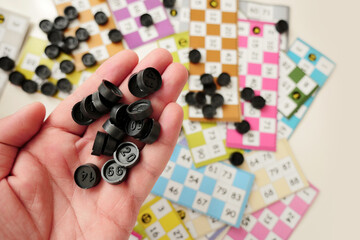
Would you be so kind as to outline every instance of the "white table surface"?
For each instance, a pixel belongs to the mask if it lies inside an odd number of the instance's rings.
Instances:
[[[360,189],[356,182],[360,183],[360,157],[357,151],[360,144],[360,109],[356,102],[359,97],[360,87],[359,73],[360,69],[360,35],[359,31],[360,15],[360,1],[352,0],[334,1],[330,0],[261,0],[265,3],[274,3],[287,5],[291,7],[290,18],[290,43],[300,37],[335,61],[337,65],[335,71],[320,92],[303,120],[291,138],[290,143],[308,179],[320,189],[320,195],[290,239],[296,240],[311,239],[359,239],[360,234],[358,228],[360,209]],[[38,28],[38,22],[44,18],[53,19],[56,14],[55,9],[51,0],[0,0],[0,7],[19,12],[29,17],[32,23],[31,35],[45,38]],[[19,88],[8,84],[0,100],[0,118],[9,115],[28,103],[39,101],[46,105],[47,115],[58,105],[58,100],[38,94],[26,94]],[[154,47],[153,44],[135,51],[142,57]]]

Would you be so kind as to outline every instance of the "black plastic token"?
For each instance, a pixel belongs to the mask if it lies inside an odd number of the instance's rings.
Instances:
[[[211,84],[214,83],[214,79],[212,75],[210,74],[205,73],[200,76],[200,80],[203,85]]]
[[[57,45],[60,49],[61,51],[67,54],[71,54],[72,52],[65,43],[66,42],[61,41],[57,43]]]
[[[248,121],[244,120],[241,122],[239,122],[235,123],[235,127],[237,132],[241,134],[243,134],[247,133],[250,129],[250,125]]]
[[[220,74],[217,79],[217,82],[219,86],[226,86],[230,84],[231,80],[231,78],[229,74],[224,72]]]
[[[128,115],[127,114],[127,110],[128,105],[124,104],[120,104],[113,106],[110,112],[110,120],[117,126],[123,130],[125,130],[126,124],[129,119]]]
[[[49,33],[53,28],[53,23],[50,21],[46,19],[45,19],[41,21],[40,20],[39,26],[41,30],[45,33]]]
[[[69,26],[69,21],[66,17],[62,16],[59,16],[54,19],[54,28],[58,30],[63,31]]]
[[[64,10],[64,14],[69,20],[73,20],[79,17],[77,16],[79,15],[77,9],[75,7],[71,6],[67,6]]]
[[[204,118],[209,119],[215,118],[214,117],[216,113],[216,108],[214,106],[207,104],[202,107],[202,112],[204,116]]]
[[[14,71],[10,73],[9,77],[9,81],[13,84],[19,86],[21,86],[24,81],[26,80],[24,75],[21,73],[17,71]]]
[[[206,96],[204,92],[196,92],[194,96],[196,102],[196,106],[199,107],[203,106],[206,102]]]
[[[141,90],[140,89],[137,83],[137,74],[135,73],[130,76],[128,84],[128,88],[132,95],[134,95],[136,97],[141,98],[145,97],[149,95],[150,94]]]
[[[109,135],[107,135],[105,146],[102,154],[108,156],[113,156],[114,151],[115,152],[118,145],[118,141],[114,138]]]
[[[43,65],[38,65],[40,66],[37,66],[35,70],[35,74],[42,79],[46,79],[50,77],[51,75],[51,71],[47,66]]]
[[[113,43],[117,43],[122,41],[123,37],[122,33],[117,29],[114,29],[110,30],[108,34],[109,38]]]
[[[54,96],[57,92],[58,91],[56,86],[52,83],[50,82],[46,82],[42,84],[40,88],[41,93],[47,96]]]
[[[126,168],[125,168],[117,163],[114,159],[110,159],[112,160],[108,160],[103,166],[101,172],[102,178],[107,182],[111,184],[116,185],[122,183],[126,178],[127,172]]]
[[[185,96],[185,101],[189,106],[193,106],[196,105],[195,94],[195,92],[193,92],[189,91]]]
[[[116,126],[114,122],[111,121],[111,119],[108,119],[102,126],[105,131],[106,132],[112,137],[118,141],[119,141],[123,140],[125,136],[125,132],[120,128]]]
[[[158,122],[153,119],[150,120],[150,125],[148,133],[143,138],[139,139],[142,142],[147,144],[151,144],[155,142],[159,137],[161,129],[159,122]]]
[[[98,90],[102,97],[103,97],[108,101],[115,104],[120,101],[123,96],[123,95],[119,88],[115,85],[109,81],[105,80],[104,79],[98,88]]]
[[[148,132],[149,132],[150,126],[150,119],[146,118],[147,119],[139,120],[140,121],[132,120],[132,119],[127,122],[126,126],[125,131],[128,136],[140,139],[145,137]]]
[[[75,66],[73,62],[69,60],[63,60],[60,64],[60,68],[61,72],[66,73],[64,74],[69,74],[73,72],[75,70]]]
[[[76,49],[77,47],[78,49],[79,43],[78,39],[72,36],[68,36],[70,37],[66,37],[64,41],[65,44],[70,51],[71,49],[71,51]]]
[[[5,71],[9,71],[13,69],[15,65],[15,64],[14,60],[13,60],[7,56],[5,56],[0,58],[0,68],[4,70]]]
[[[215,94],[216,89],[216,85],[213,81],[212,83],[203,85],[203,92],[206,94],[211,96],[211,95]]]
[[[153,20],[151,15],[147,13],[146,13],[140,16],[140,22],[142,26],[148,27],[154,24]]]
[[[74,174],[74,178],[75,182],[80,188],[87,189],[94,187],[100,182],[101,178],[101,176],[100,171],[96,165],[89,163],[88,164],[82,165],[77,168]]]
[[[142,99],[135,102],[134,102],[127,107],[127,113],[130,118],[134,120],[142,120],[149,117],[153,113],[153,109],[150,100],[144,99]]]
[[[102,154],[105,147],[106,140],[107,138],[107,134],[102,132],[100,132],[98,131],[97,133],[93,144],[91,156],[92,155],[100,156]]]
[[[244,161],[244,157],[242,153],[238,152],[234,152],[230,155],[229,159],[230,163],[235,166],[240,166]]]
[[[277,31],[281,34],[287,32],[289,28],[289,26],[287,22],[288,21],[283,20],[279,20],[276,24],[275,27]]]
[[[62,78],[58,80],[56,85],[59,90],[63,92],[70,93],[72,89],[72,87],[73,87],[71,82],[66,78]]]
[[[25,80],[24,82],[23,80],[22,86],[21,86],[23,90],[24,91],[31,94],[31,93],[35,93],[36,92],[38,88],[38,84],[35,81],[31,80]]]
[[[80,109],[83,115],[87,118],[93,119],[95,120],[101,117],[102,115],[101,113],[97,111],[92,101],[92,95],[89,95],[83,99],[82,100],[80,105]]]
[[[137,84],[140,90],[147,93],[153,93],[158,90],[159,90],[162,84],[162,79],[161,74],[154,68],[150,67],[138,72],[137,77]]]
[[[82,60],[83,64],[87,67],[91,67],[95,65],[96,65],[97,62],[94,56],[90,53],[87,53],[82,56]]]
[[[80,125],[89,125],[94,122],[94,120],[86,117],[83,114],[80,109],[80,106],[81,102],[78,102],[73,106],[71,114],[72,114],[72,117],[75,122]]]
[[[97,24],[100,25],[104,25],[108,22],[108,18],[106,14],[104,12],[100,11],[96,13],[95,12],[94,18]]]
[[[255,94],[253,90],[254,89],[248,88],[250,87],[246,87],[242,89],[241,94],[241,98],[245,100],[245,101],[249,101],[253,98]]]
[[[201,58],[201,54],[200,51],[196,50],[198,49],[194,49],[190,51],[189,54],[189,59],[191,63],[199,63]]]
[[[88,31],[84,28],[78,28],[75,33],[76,37],[78,40],[78,41],[82,42],[80,41],[87,41],[90,37],[90,35]]]
[[[214,94],[211,98],[211,105],[216,108],[219,107],[221,107],[224,103],[224,97],[220,94]]]
[[[140,157],[140,153],[138,148],[134,143],[130,142],[125,142],[121,144],[120,144],[114,153],[114,159],[117,163],[123,167],[129,168],[133,166],[139,161]]]
[[[108,102],[101,96],[99,92],[96,92],[92,94],[92,102],[94,106],[97,111],[104,114],[109,112],[111,109]]]
[[[47,46],[44,51],[45,55],[50,59],[56,59],[60,54],[60,49],[57,45],[53,44],[51,44]]]
[[[64,36],[63,32],[59,30],[54,29],[50,31],[47,35],[48,40],[52,43],[55,44],[56,44],[64,40]]]
[[[252,106],[257,109],[261,109],[265,106],[266,102],[266,100],[261,96],[257,96],[253,97],[250,101]]]
[[[175,4],[176,0],[163,0],[163,4],[165,8],[173,8]]]

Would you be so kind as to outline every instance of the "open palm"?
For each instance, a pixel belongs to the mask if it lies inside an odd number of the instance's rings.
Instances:
[[[35,103],[8,117],[0,120],[0,239],[114,239],[127,239],[134,225],[139,208],[164,168],[172,153],[182,123],[182,109],[174,102],[180,93],[187,78],[187,71],[182,65],[172,62],[172,57],[166,50],[156,49],[139,63],[137,55],[129,50],[124,50],[108,60],[79,88],[59,105],[44,123],[45,110],[42,104]],[[103,117],[88,127],[78,125],[71,119],[71,110],[73,105],[96,90],[102,79],[106,79],[119,86],[124,95],[124,102],[128,103],[137,100],[127,89],[128,75],[150,66],[155,68],[162,74],[163,82],[161,89],[149,97],[154,109],[153,117],[161,123],[161,133],[158,141],[153,144],[144,146],[137,142],[142,149],[140,163],[130,170],[127,180],[119,185],[111,185],[102,180],[97,187],[86,190],[78,188],[73,179],[73,173],[80,164],[95,163],[100,169],[109,157],[97,157],[90,154],[95,136],[108,116]]]

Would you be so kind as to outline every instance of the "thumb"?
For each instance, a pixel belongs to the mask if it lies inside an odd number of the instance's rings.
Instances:
[[[45,107],[40,103],[33,103],[21,109],[17,112],[11,115],[0,120],[0,179],[6,177],[9,173],[11,169],[19,148],[23,146],[27,142],[39,131],[42,125],[45,115]]]

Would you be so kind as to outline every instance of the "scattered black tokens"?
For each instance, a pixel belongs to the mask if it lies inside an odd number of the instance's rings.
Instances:
[[[235,127],[237,132],[241,134],[243,134],[247,133],[250,129],[250,125],[248,121],[244,120],[241,122],[239,122],[235,123]]]
[[[51,44],[47,46],[44,51],[45,55],[50,59],[56,59],[60,54],[60,49],[57,45],[53,44]]]
[[[234,166],[240,166],[244,161],[244,157],[242,153],[238,152],[234,152],[230,155],[229,159],[230,163]]]
[[[224,72],[220,74],[217,79],[217,82],[219,86],[228,86],[230,84],[231,80],[231,78],[229,74]]]
[[[69,19],[63,16],[59,16],[54,19],[54,28],[58,30],[63,31],[69,26]]]
[[[40,88],[41,93],[47,96],[54,96],[57,92],[58,91],[56,86],[52,83],[50,82],[46,82],[42,84]]]
[[[76,49],[77,47],[78,49],[79,43],[78,39],[72,36],[68,36],[70,37],[66,37],[64,41],[65,44],[70,51],[71,49],[71,51]]]
[[[195,94],[195,92],[193,92],[189,91],[185,96],[185,101],[189,106],[193,106],[196,105]]]
[[[108,22],[108,18],[106,14],[104,12],[100,11],[98,12],[96,12],[94,16],[95,22],[99,25],[104,25]]]
[[[283,20],[279,20],[276,24],[275,27],[277,31],[281,34],[287,32],[289,28],[289,26],[287,22],[288,21]]]
[[[100,156],[102,154],[105,147],[105,143],[107,138],[107,134],[99,131],[97,133],[93,144],[91,156],[92,155]]]
[[[110,40],[114,43],[117,43],[122,41],[123,37],[122,33],[118,30],[117,29],[113,29],[109,31],[108,36]]]
[[[88,31],[84,28],[78,28],[75,33],[75,35],[78,40],[78,41],[82,42],[80,41],[87,41],[90,37],[90,35]]]
[[[92,95],[89,95],[83,99],[82,100],[80,105],[80,109],[83,115],[87,118],[93,119],[95,120],[101,117],[102,115],[102,113],[98,112],[95,107],[92,101]]]
[[[265,106],[266,102],[266,100],[261,96],[257,96],[253,97],[250,101],[252,106],[257,109],[261,109]]]
[[[119,101],[120,101],[123,96],[123,95],[119,88],[115,85],[109,81],[105,80],[104,79],[98,88],[99,93],[108,101],[115,104]]]
[[[81,102],[78,102],[73,106],[71,114],[72,114],[72,117],[75,122],[80,125],[89,125],[94,122],[94,120],[86,117],[83,114],[80,109],[80,106]]]
[[[216,85],[213,81],[212,83],[203,85],[203,92],[206,94],[211,96],[211,95],[215,94],[216,89]]]
[[[40,20],[39,26],[41,30],[45,33],[49,33],[53,28],[53,23],[50,21],[46,19],[45,19],[41,21]]]
[[[138,148],[134,143],[130,142],[125,142],[120,144],[114,153],[114,159],[120,166],[124,167],[129,168],[133,166],[137,163],[140,158],[140,153]]]
[[[149,95],[147,92],[142,91],[139,87],[137,83],[137,74],[135,73],[131,75],[128,82],[128,88],[132,95],[134,95],[136,97],[141,98],[145,97]]]
[[[97,111],[104,114],[109,112],[111,109],[109,105],[106,101],[101,95],[99,92],[96,92],[92,94],[92,102],[94,106]]]
[[[87,67],[91,67],[95,65],[97,64],[95,63],[97,63],[95,58],[91,53],[87,53],[82,56],[82,60],[83,64]]]
[[[71,82],[66,78],[62,78],[58,80],[56,85],[59,90],[63,92],[70,93],[72,89],[73,86]]]
[[[75,182],[80,188],[87,189],[94,187],[100,182],[101,178],[101,176],[100,171],[96,165],[89,163],[88,164],[82,165],[77,168],[74,174],[74,178]]]
[[[211,96],[211,105],[216,108],[219,107],[221,107],[224,103],[224,97],[220,94],[213,94],[215,95]]]
[[[37,66],[35,70],[35,74],[42,79],[46,79],[50,77],[51,75],[51,70],[45,65],[41,65]]]
[[[204,118],[209,119],[215,118],[214,117],[216,113],[216,107],[213,106],[209,104],[207,104],[202,107],[202,111]]]
[[[190,51],[189,54],[189,59],[191,63],[199,63],[201,58],[201,54],[200,51],[196,50],[198,49],[194,49]]]
[[[116,149],[118,145],[118,141],[114,138],[109,135],[107,135],[105,146],[102,154],[108,156],[112,156]]]
[[[0,68],[4,70],[5,71],[9,71],[13,69],[15,65],[15,64],[14,60],[13,60],[7,56],[4,56],[0,58]]]
[[[101,175],[104,180],[109,183],[115,185],[122,183],[126,178],[127,171],[126,168],[125,168],[117,163],[114,159],[110,159],[112,160],[108,160],[103,166],[101,171]]]
[[[142,120],[149,117],[153,113],[153,109],[150,100],[145,99],[141,99],[129,105],[126,110],[129,117],[134,120]]]
[[[214,79],[212,75],[210,74],[205,73],[200,76],[200,80],[203,85],[211,84],[214,83]]]
[[[159,90],[162,84],[162,79],[161,75],[155,68],[149,67],[137,73],[137,83],[139,87],[140,90],[147,93],[153,93],[158,90]]]
[[[253,89],[249,88],[250,87],[246,87],[242,89],[241,94],[241,98],[245,100],[246,101],[250,101],[254,96],[255,95]]]
[[[155,142],[159,137],[161,129],[159,122],[158,122],[153,119],[150,120],[150,125],[148,129],[149,130],[147,134],[142,138],[138,139],[142,142],[147,144],[151,144]]]
[[[110,112],[110,120],[115,123],[115,125],[122,129],[123,130],[125,130],[125,127],[128,120],[127,109],[128,105],[119,103],[121,104],[118,104],[113,107],[112,108]]]
[[[163,0],[163,4],[165,8],[173,8],[175,4],[176,0]]]
[[[31,80],[27,80],[23,81],[23,82],[21,86],[23,91],[25,91],[27,93],[34,93],[36,92],[38,88],[38,84],[35,81]]]
[[[9,81],[13,84],[19,86],[21,86],[24,81],[26,80],[24,75],[21,73],[17,71],[14,71],[10,73],[9,77]]]
[[[75,7],[71,6],[67,6],[64,10],[64,15],[70,20],[74,20],[79,17],[77,16],[79,15],[77,9]]]
[[[61,41],[57,43],[57,45],[61,51],[67,54],[71,54],[72,52],[72,50],[68,48],[68,47],[65,43],[64,41]]]
[[[144,138],[148,132],[148,131],[150,128],[150,119],[146,118],[146,119],[135,121],[137,120],[129,120],[126,125],[125,131],[128,136],[140,139]]]
[[[206,96],[204,92],[196,92],[194,96],[196,102],[196,106],[200,107],[204,105],[206,102]]]
[[[140,16],[140,22],[142,26],[148,27],[154,24],[153,20],[151,15],[147,13],[146,13]]]
[[[69,74],[73,72],[75,70],[75,66],[73,62],[69,60],[62,60],[60,64],[60,68],[61,72],[66,73],[64,74]]]
[[[59,30],[54,29],[50,31],[47,35],[48,40],[52,43],[55,44],[56,44],[64,40],[64,36],[63,32]]]
[[[119,141],[123,140],[125,136],[125,132],[120,128],[116,126],[114,122],[113,123],[111,119],[108,119],[102,126],[105,131],[106,132],[112,137],[118,141]]]

